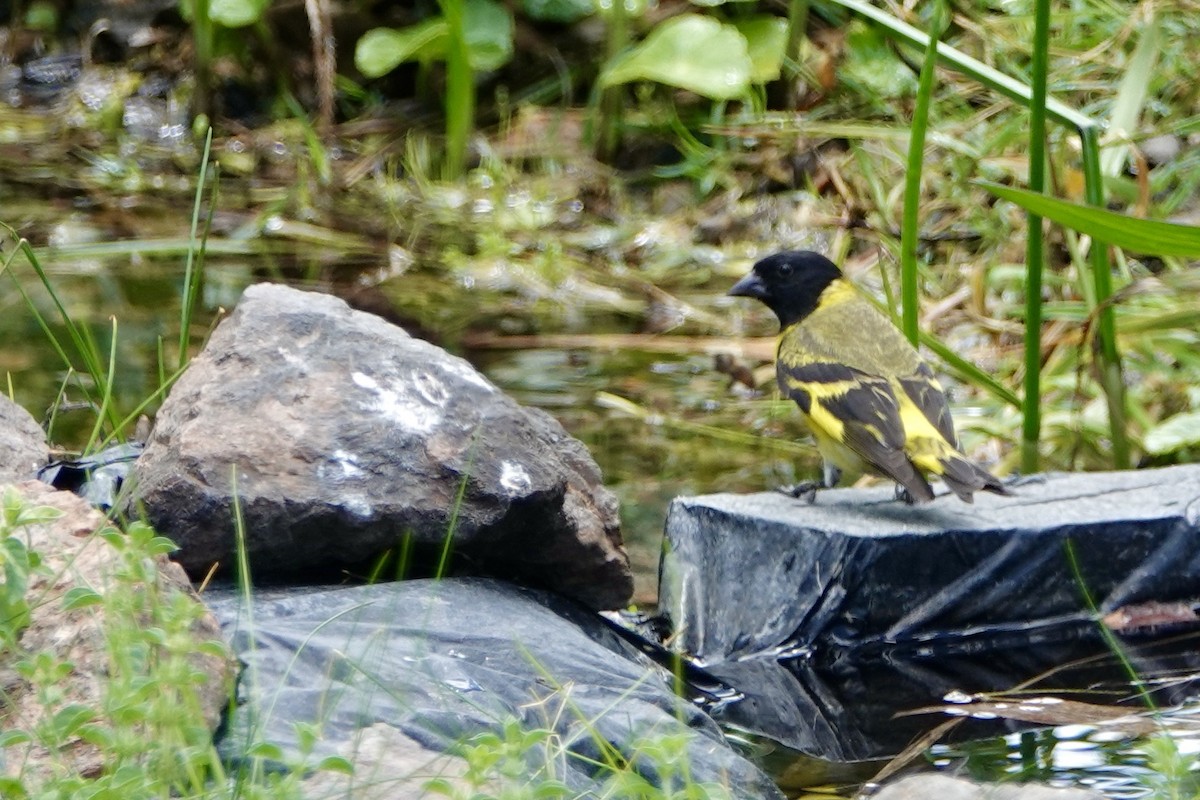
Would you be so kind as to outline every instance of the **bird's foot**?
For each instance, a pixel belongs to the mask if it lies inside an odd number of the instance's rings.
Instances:
[[[776,491],[797,499],[803,499],[810,504],[814,502],[816,497],[816,493],[818,489],[827,488],[815,481],[804,481],[793,485],[786,485],[777,487]]]
[[[1030,475],[1022,475],[1018,472],[1014,471],[1004,478],[1002,482],[1006,488],[1010,488],[1036,484],[1044,483],[1046,479],[1045,475],[1041,473],[1037,473]]]
[[[907,488],[900,484],[895,484],[895,499],[902,501],[907,505],[914,505],[916,501]]]

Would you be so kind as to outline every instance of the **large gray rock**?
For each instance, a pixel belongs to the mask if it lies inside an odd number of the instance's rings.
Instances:
[[[0,684],[3,688],[3,701],[0,705],[0,730],[36,732],[52,729],[55,715],[77,705],[103,720],[108,713],[106,689],[118,673],[127,681],[138,680],[136,657],[115,665],[110,637],[118,621],[107,617],[111,613],[136,613],[117,604],[63,608],[69,592],[81,587],[106,595],[113,590],[115,572],[126,567],[124,554],[97,533],[111,524],[82,499],[33,480],[11,487],[0,487],[0,492],[13,491],[24,510],[41,509],[36,520],[12,533],[41,557],[42,568],[32,572],[25,595],[31,607],[28,625],[20,633],[19,650],[0,647]],[[179,602],[192,605],[196,616],[187,631],[172,631],[158,647],[143,642],[130,644],[147,647],[145,658],[169,658],[182,647],[187,648],[186,661],[194,676],[191,685],[194,697],[179,696],[182,703],[197,703],[210,730],[215,730],[231,693],[235,664],[224,644],[215,618],[202,607],[180,566],[160,555],[150,569],[155,585],[142,583],[139,591],[165,606]],[[61,779],[64,768],[90,777],[106,770],[106,751],[76,731],[59,742],[36,734],[27,741],[14,738],[0,753],[0,764],[9,775],[19,775],[32,796],[51,796],[35,791],[43,780]],[[31,662],[37,653],[71,665],[66,672],[47,681],[14,669],[17,660],[26,654]],[[118,622],[128,626],[144,621],[126,617]]]
[[[232,566],[235,550],[233,499],[239,496],[251,569],[257,576],[358,564],[412,537],[414,561],[435,562],[451,532],[458,570],[496,575],[562,592],[598,609],[622,606],[632,593],[632,578],[620,535],[617,504],[586,449],[546,413],[518,405],[463,361],[333,297],[269,284],[249,287],[233,315],[221,324],[165,400],[136,472],[139,499],[156,528],[180,545],[179,561],[194,574],[216,562]]]
[[[706,795],[759,800],[783,799],[768,777],[731,747],[713,720],[674,692],[675,675],[653,662],[596,615],[556,595],[480,578],[408,581],[318,592],[290,590],[257,594],[248,608],[237,595],[209,600],[246,667],[221,751],[236,757],[262,741],[278,747],[288,763],[316,764],[331,754],[360,753],[364,779],[372,779],[369,764],[390,764],[377,778],[399,787],[389,798],[421,797],[425,782],[443,771],[457,785],[466,777],[454,763],[444,764],[433,753],[458,753],[490,736],[493,754],[505,757],[488,771],[486,759],[473,762],[476,780],[515,782],[523,795],[553,779],[569,786],[571,797],[625,797],[633,783],[626,780],[624,793],[616,789],[613,766],[636,773],[668,795],[683,794],[685,785],[720,785]],[[306,743],[302,730],[316,724],[322,733],[316,742]],[[424,759],[412,757],[412,741],[429,751]]]
[[[1200,464],[1152,470],[1048,475],[1014,486],[1015,496],[977,495],[973,506],[946,495],[923,507],[895,502],[890,489],[823,491],[813,505],[776,493],[679,498],[669,508],[659,605],[671,619],[681,647],[711,663],[753,654],[798,653],[832,648],[852,656],[902,651],[917,652],[956,641],[976,652],[985,647],[990,633],[1004,649],[1023,633],[1052,640],[1055,627],[1070,633],[1094,623],[1082,590],[1086,589],[1105,613],[1131,604],[1191,599],[1200,594]]]
[[[40,467],[47,463],[49,456],[46,434],[27,411],[4,396],[0,394],[0,483],[17,482],[35,478]]]
[[[395,727],[383,722],[377,722],[359,731],[353,739],[342,742],[337,748],[337,754],[352,766],[349,772],[340,769],[318,770],[306,775],[300,786],[300,795],[307,800],[404,800],[408,798],[438,797],[438,793],[426,790],[432,781],[451,787],[457,797],[472,797],[472,790],[483,790],[493,797],[505,788],[501,780],[486,781],[482,787],[472,780],[471,765],[463,758],[450,754],[431,751]]]

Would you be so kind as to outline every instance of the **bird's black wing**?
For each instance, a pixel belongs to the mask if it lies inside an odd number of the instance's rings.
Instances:
[[[841,364],[816,361],[794,365],[777,362],[777,375],[783,391],[799,405],[811,424],[819,427],[826,436],[841,443],[855,453],[876,472],[899,483],[918,499],[932,499],[931,489],[905,454],[905,434],[898,401],[887,378],[871,375]]]
[[[947,400],[941,386],[937,381],[931,368],[923,362],[918,366],[916,376],[899,378],[899,383],[907,395],[953,449],[958,449],[957,439]]]

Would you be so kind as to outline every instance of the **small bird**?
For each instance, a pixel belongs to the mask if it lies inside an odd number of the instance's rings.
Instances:
[[[1011,494],[997,478],[970,461],[959,449],[946,397],[929,366],[896,327],[845,280],[836,264],[816,252],[792,251],[775,254],[757,262],[750,273],[735,284],[727,294],[758,299],[774,312],[781,324],[776,354],[777,381],[783,394],[796,402],[824,460],[824,483],[806,482],[788,490],[792,495],[813,500],[817,488],[830,488],[839,482],[842,471],[880,475],[897,482],[897,494],[909,504],[929,502],[935,497],[926,475],[939,476],[962,501],[971,503],[975,491]]]

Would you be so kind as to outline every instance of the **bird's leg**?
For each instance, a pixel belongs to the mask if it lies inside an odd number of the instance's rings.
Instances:
[[[840,482],[842,475],[841,470],[827,459],[823,463],[824,488],[833,488]]]
[[[799,499],[803,498],[807,503],[813,503],[815,500],[816,493],[819,488],[825,488],[817,481],[803,481],[796,484],[779,486],[776,490],[781,493],[794,498]]]
[[[823,482],[813,481],[804,481],[793,485],[777,487],[779,492],[798,499],[803,498],[808,504],[815,502],[816,493],[818,489],[834,488],[841,479],[841,470],[826,460],[823,466]]]

